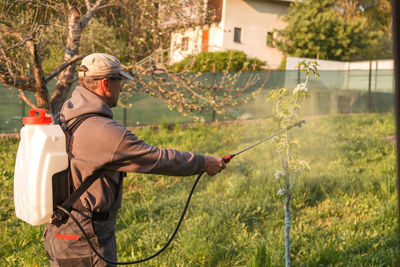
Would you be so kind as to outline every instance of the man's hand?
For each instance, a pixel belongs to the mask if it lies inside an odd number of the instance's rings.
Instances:
[[[205,156],[205,166],[204,168],[208,175],[213,176],[220,172],[221,171],[226,168],[226,166],[222,158],[213,156]]]

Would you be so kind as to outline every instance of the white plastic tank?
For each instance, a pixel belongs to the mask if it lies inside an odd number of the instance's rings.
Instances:
[[[46,117],[44,109],[31,109],[28,117],[23,118],[23,126],[20,133],[20,143],[18,149],[16,160],[14,178],[14,200],[16,215],[19,218],[32,225],[38,225],[48,223],[53,213],[53,203],[52,180],[53,174],[66,169],[68,166],[68,156],[66,152],[66,140],[65,135],[60,126],[51,124],[51,117]]]

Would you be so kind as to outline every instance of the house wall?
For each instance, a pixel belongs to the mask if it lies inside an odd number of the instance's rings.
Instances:
[[[176,32],[172,33],[171,37],[170,58],[170,62],[171,64],[182,60],[189,55],[195,54],[201,50],[202,32],[202,27],[198,26],[198,27],[188,29],[184,32]],[[183,51],[182,47],[182,38],[189,37],[188,49]]]
[[[223,51],[223,37],[224,32],[217,23],[213,23],[215,24],[209,25],[199,26],[188,29],[184,32],[176,32],[171,35],[170,62],[172,64],[181,60],[190,55],[196,54],[202,52],[202,35],[204,30],[209,30],[209,36],[208,51]],[[182,38],[184,38],[188,36],[189,40],[188,49],[184,51],[182,49]]]
[[[285,23],[277,16],[286,14],[289,4],[285,2],[262,0],[224,0],[222,4],[221,21],[210,25],[199,26],[192,28],[180,33],[174,32],[171,37],[171,63],[177,62],[191,54],[196,54],[202,52],[202,34],[203,30],[209,30],[209,36],[208,51],[222,51],[228,49],[234,49],[242,51],[252,57],[256,57],[267,62],[268,67],[275,69],[279,67],[282,60],[283,54],[276,48],[267,46],[267,33],[285,27]],[[183,51],[179,48],[183,37],[189,37],[189,47],[187,51]],[[241,28],[241,42],[237,43],[233,40],[235,27]]]
[[[275,69],[280,65],[283,55],[277,48],[270,47],[266,45],[267,36],[267,32],[271,32],[275,29],[280,29],[285,27],[285,22],[278,18],[278,15],[283,15],[287,13],[289,3],[285,3],[276,1],[254,0],[224,0],[223,18],[221,22],[221,26],[224,30],[223,47],[229,49],[235,49],[243,51],[250,56],[258,58],[267,62],[268,66]],[[242,35],[241,38],[241,43],[235,43],[233,40],[235,27],[241,28]]]

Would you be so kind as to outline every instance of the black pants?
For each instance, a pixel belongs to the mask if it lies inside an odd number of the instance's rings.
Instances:
[[[46,224],[44,232],[44,244],[47,256],[52,267],[55,266],[65,267],[69,266],[73,267],[88,266],[114,266],[107,263],[97,256],[88,243],[81,231],[72,219],[68,218],[66,222],[60,225]],[[94,246],[102,256],[113,261],[117,261],[117,256],[115,234],[114,230],[116,214],[110,214],[109,220],[92,220],[90,213],[75,211],[70,212],[77,218]]]

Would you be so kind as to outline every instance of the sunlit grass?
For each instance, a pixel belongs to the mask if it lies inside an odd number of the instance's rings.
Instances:
[[[294,131],[301,145],[297,156],[307,161],[312,168],[308,178],[297,183],[292,204],[291,258],[293,266],[397,266],[397,203],[395,147],[385,139],[395,132],[394,115],[390,114],[364,114],[344,116],[330,116],[310,118],[308,124]],[[272,175],[280,166],[272,144],[267,142],[234,158],[225,171],[214,177],[204,176],[198,185],[182,227],[170,248],[157,258],[139,266],[284,266],[284,210],[283,201],[276,193],[279,187]],[[124,198],[116,229],[119,260],[139,259],[151,255],[165,243],[175,226],[195,177],[169,177],[153,175],[129,174],[124,183]],[[2,245],[0,252],[0,266],[48,265],[42,243],[42,227],[29,226],[16,218],[13,208],[12,191],[13,167],[18,140],[3,138],[0,142],[0,186],[2,190],[0,197],[0,238]],[[183,129],[177,125],[173,130],[163,126],[157,130],[149,128],[134,129],[135,135],[154,145],[223,156],[239,150],[270,134],[275,128],[271,121],[227,125],[200,125]]]

